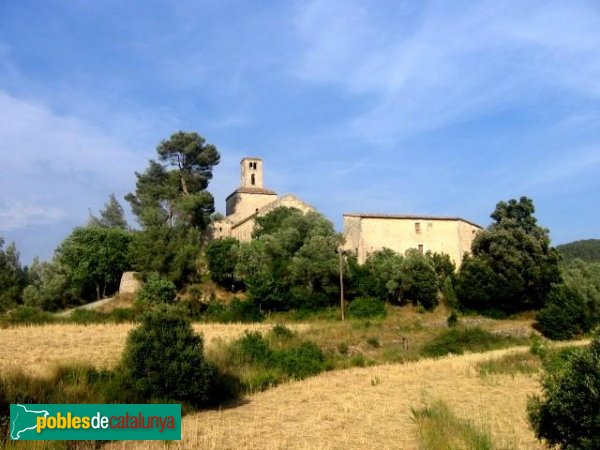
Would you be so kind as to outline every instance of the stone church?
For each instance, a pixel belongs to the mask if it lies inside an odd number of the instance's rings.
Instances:
[[[470,251],[471,244],[477,232],[482,229],[479,225],[458,217],[445,217],[421,215],[396,215],[373,213],[346,213],[344,217],[344,250],[356,252],[359,263],[363,263],[369,253],[385,248],[404,254],[409,249],[416,249],[423,253],[428,251],[448,254],[457,265],[461,263],[464,253]],[[263,184],[263,161],[259,158],[246,157],[240,162],[241,176],[240,186],[226,198],[226,217],[212,225],[212,238],[233,237],[242,241],[250,241],[256,218],[280,206],[293,207],[305,212],[314,211],[313,207],[294,196],[289,194],[280,197],[273,191],[265,188]]]
[[[226,217],[212,225],[211,233],[213,238],[233,237],[241,241],[250,241],[256,217],[267,213],[278,207],[293,207],[305,212],[316,210],[295,196],[290,194],[279,197],[274,191],[265,188],[263,183],[263,162],[261,158],[246,157],[240,161],[241,180],[240,187],[234,190],[226,199]]]

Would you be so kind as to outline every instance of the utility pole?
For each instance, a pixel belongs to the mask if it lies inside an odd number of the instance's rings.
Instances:
[[[341,319],[343,323],[345,319],[344,291],[343,276],[343,255],[341,247],[339,249],[338,247],[339,261],[339,265],[340,287],[340,299],[341,315]]]

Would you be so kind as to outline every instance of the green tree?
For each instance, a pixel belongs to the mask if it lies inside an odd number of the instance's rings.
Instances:
[[[235,290],[239,284],[235,278],[235,269],[238,257],[238,253],[239,241],[233,238],[226,238],[210,241],[206,247],[205,252],[211,279],[226,289]]]
[[[303,213],[297,209],[281,207],[257,218],[251,243],[240,244],[238,260],[235,272],[236,279],[243,281],[251,298],[267,309],[312,308],[324,306],[334,299],[338,292],[338,257],[337,250],[341,242],[341,236],[334,231],[332,223],[316,212]]]
[[[215,146],[207,143],[198,133],[178,131],[167,140],[163,140],[157,147],[158,161],[151,160],[147,169],[143,174],[137,173],[136,192],[128,194],[125,198],[131,205],[133,212],[144,227],[154,226],[182,224],[204,230],[210,221],[210,216],[214,211],[214,199],[206,189],[212,176],[212,168],[219,163],[220,156]]]
[[[100,217],[91,216],[89,223],[90,226],[95,226],[111,228],[118,228],[124,230],[128,230],[128,225],[125,218],[123,208],[117,200],[114,194],[111,194],[108,201],[105,205],[103,210],[100,211]]]
[[[211,399],[211,392],[217,377],[217,370],[211,363],[205,360],[203,352],[203,338],[195,333],[189,321],[182,316],[178,309],[163,307],[144,313],[141,325],[129,333],[120,369],[121,368],[125,385],[134,393],[138,400],[164,399],[185,401],[195,406],[207,404]]]
[[[566,450],[594,450],[600,448],[600,332],[596,332],[591,344],[588,348],[578,350],[571,355],[560,370],[546,370],[542,378],[542,396],[533,396],[528,405],[529,418],[537,437],[546,441],[550,445]]]
[[[564,260],[569,261],[575,259],[579,259],[590,262],[595,262],[600,263],[600,239],[588,239],[586,240],[581,240],[557,246],[557,250],[563,255]]]
[[[61,244],[56,251],[56,260],[64,270],[68,279],[68,283],[79,292],[82,298],[87,299],[94,298],[94,293],[97,300],[116,291],[122,273],[130,268],[128,260],[128,247],[132,238],[130,232],[117,228],[92,227],[77,227]]]
[[[167,278],[175,283],[178,287],[182,287],[185,283],[198,281],[198,273],[196,264],[200,249],[201,241],[200,232],[194,228],[185,227],[181,225],[173,227],[164,224],[156,226],[149,226],[133,234],[132,242],[129,247],[128,258],[133,269],[142,273],[145,277],[155,273]]]
[[[136,296],[138,300],[152,304],[167,304],[176,302],[177,290],[173,282],[167,279],[155,275],[148,278]]]
[[[401,267],[402,275],[401,280],[402,297],[416,305],[420,305],[427,309],[433,309],[439,303],[437,298],[439,282],[434,266],[430,259],[420,253],[416,249],[407,251]]]
[[[51,262],[40,261],[36,256],[28,272],[29,283],[23,292],[23,300],[26,305],[40,308],[49,311],[55,311],[63,309],[68,306],[80,303],[80,290],[70,285],[66,269],[62,267],[55,257]]]
[[[9,244],[4,250],[4,239],[0,237],[0,312],[20,302],[22,292],[27,283],[27,271],[21,266],[20,259],[20,255],[14,243]]]
[[[384,249],[370,253],[362,267],[362,273],[358,274],[360,278],[358,291],[364,296],[371,297],[391,302],[401,302],[402,294],[402,268],[404,257],[391,249],[384,248]]]
[[[545,304],[552,285],[560,282],[559,260],[561,255],[550,245],[548,230],[537,225],[537,220],[534,216],[535,209],[532,200],[522,196],[518,201],[513,199],[506,202],[499,202],[491,216],[494,221],[487,229],[479,232],[472,244],[472,256],[465,257],[457,278],[456,291],[461,306],[466,309],[485,311],[497,311],[508,313],[541,308]]]

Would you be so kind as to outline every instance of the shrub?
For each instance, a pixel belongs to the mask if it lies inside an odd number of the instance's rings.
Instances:
[[[165,399],[185,401],[196,407],[217,399],[211,398],[211,388],[214,384],[217,376],[216,368],[204,359],[202,337],[194,332],[189,321],[183,317],[175,308],[162,307],[143,314],[141,325],[130,332],[122,360],[121,367],[124,382],[140,400]]]
[[[559,371],[546,371],[542,378],[542,396],[536,396],[531,399],[528,405],[529,419],[538,438],[546,440],[551,446],[555,445],[562,449],[595,449],[600,448],[600,376],[600,333],[597,331],[590,347],[580,351],[572,353],[566,362],[563,369]]]
[[[271,351],[267,343],[264,339],[260,332],[256,331],[252,332],[246,331],[243,337],[236,341],[234,347],[234,351],[239,362],[248,363],[263,363],[267,362],[271,355]]]
[[[467,328],[463,329],[453,328],[444,332],[425,345],[422,352],[427,356],[435,356],[433,357],[443,356],[450,353],[455,354],[461,354],[467,351],[486,351],[503,347],[509,344],[518,342],[515,338],[498,336],[480,328]]]
[[[302,379],[319,373],[325,370],[325,356],[322,350],[315,344],[311,342],[303,342],[297,346],[273,352],[272,359],[273,365],[278,368],[286,374],[297,379]]]
[[[240,322],[244,323],[259,322],[264,319],[264,315],[256,303],[251,300],[243,301],[235,298],[227,305],[214,300],[210,302],[206,311],[206,318],[211,321],[225,323]]]
[[[282,340],[288,340],[294,337],[294,332],[284,325],[280,324],[277,324],[272,328],[270,333],[276,338]]]
[[[156,304],[160,304],[173,303],[176,298],[177,290],[175,284],[168,279],[156,276],[151,276],[137,294],[137,299],[144,302]]]
[[[42,310],[40,308],[28,306],[20,306],[13,309],[8,313],[7,318],[8,323],[17,324],[37,324],[48,323],[54,321],[54,317],[49,313]]]
[[[387,314],[384,302],[380,300],[370,297],[361,297],[352,301],[348,310],[348,316],[356,318],[366,318],[385,317]]]
[[[458,326],[458,316],[454,310],[453,310],[447,319],[447,323],[450,328],[455,327],[457,324]]]
[[[438,279],[432,263],[423,255],[416,251],[408,250],[402,264],[402,284],[403,298],[412,301],[413,304],[421,306],[425,309],[430,310],[436,307],[438,303]]]
[[[535,327],[545,336],[554,340],[565,340],[574,338],[576,336],[589,331],[591,324],[591,319],[583,297],[577,289],[565,284],[554,286],[549,296],[548,304],[538,312]]]
[[[211,279],[223,287],[230,290],[234,291],[240,284],[234,277],[235,266],[237,262],[237,250],[239,245],[239,241],[233,238],[211,240],[207,245],[205,252]]]
[[[369,345],[374,348],[376,348],[380,347],[380,343],[378,338],[376,337],[368,337],[366,341],[368,345]]]
[[[79,324],[87,324],[94,323],[105,322],[107,318],[107,314],[102,313],[94,310],[84,309],[79,308],[71,312],[68,317],[69,321]]]

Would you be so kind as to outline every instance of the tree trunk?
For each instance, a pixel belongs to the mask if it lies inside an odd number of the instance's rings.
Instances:
[[[180,173],[180,179],[182,188],[184,195],[189,195],[189,190],[188,192],[187,184],[183,175],[183,173]]]
[[[97,300],[100,300],[100,287],[98,283],[96,283],[96,288]]]

